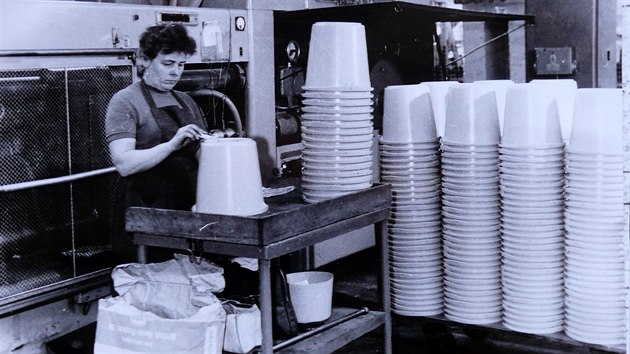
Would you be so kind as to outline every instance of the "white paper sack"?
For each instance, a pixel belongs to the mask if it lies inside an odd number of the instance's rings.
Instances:
[[[99,300],[94,354],[117,353],[199,353],[210,354],[222,352],[226,314],[219,300],[213,293],[224,290],[223,269],[207,261],[198,264],[190,262],[187,256],[175,255],[175,259],[164,262],[151,264],[127,264],[116,267],[112,273],[115,290],[121,295],[115,298]]]
[[[227,313],[224,341],[224,350],[229,352],[238,353],[248,353],[255,347],[261,345],[262,336],[261,329],[261,316],[259,308],[255,305],[247,308],[232,305],[228,301],[223,306]]]
[[[190,285],[143,281],[135,284],[132,289],[121,296],[127,304],[131,304],[140,310],[144,311],[148,311],[162,318],[174,319],[192,316],[201,307],[221,302],[214,294],[205,294],[197,296]]]
[[[99,300],[96,337],[94,348],[94,354],[131,353],[167,353],[171,354],[182,353],[218,354],[222,352],[226,313],[219,302],[206,307],[196,308],[192,316],[183,318],[169,319],[163,318],[149,311],[143,311],[128,303],[121,297],[112,298]]]
[[[147,264],[130,263],[118,266],[113,270],[112,275],[115,290],[122,295],[126,293],[137,283],[149,281],[161,283],[191,285],[197,294],[217,293],[222,291],[225,287],[225,281],[222,268],[202,258],[201,264],[190,263],[188,255],[174,254],[175,259],[159,263]]]
[[[241,267],[255,272],[258,271],[258,259],[253,258],[241,257],[236,257],[232,259],[232,263],[236,263],[241,266]]]

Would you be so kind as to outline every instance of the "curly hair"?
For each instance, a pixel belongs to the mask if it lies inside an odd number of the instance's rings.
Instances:
[[[151,60],[157,57],[159,53],[168,54],[176,52],[192,55],[196,52],[196,43],[194,39],[188,35],[186,28],[182,25],[178,24],[169,24],[167,25],[160,25],[148,27],[141,35],[139,41],[139,54]]]

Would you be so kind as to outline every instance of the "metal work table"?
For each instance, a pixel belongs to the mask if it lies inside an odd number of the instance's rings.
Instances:
[[[377,245],[380,249],[380,293],[383,311],[371,311],[285,348],[287,352],[330,353],[382,325],[385,353],[391,353],[391,325],[386,222],[390,214],[391,190],[389,185],[376,184],[369,189],[321,202],[310,204],[304,203],[298,190],[283,196],[269,198],[265,200],[269,207],[268,212],[248,217],[227,216],[172,210],[137,207],[129,208],[126,215],[126,230],[134,234],[134,241],[138,246],[139,262],[146,262],[146,246],[191,249],[198,253],[205,252],[223,255],[258,258],[260,302],[262,333],[262,353],[273,353],[272,310],[270,260],[294,252],[359,228],[375,224]],[[347,313],[347,309],[333,309],[333,319],[337,313]]]

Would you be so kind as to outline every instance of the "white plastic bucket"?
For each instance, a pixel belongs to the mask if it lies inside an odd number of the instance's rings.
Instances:
[[[318,22],[313,25],[310,40],[308,59],[308,65],[304,89],[311,90],[336,88],[340,91],[367,91],[371,90],[367,52],[365,28],[362,24],[349,22]]]
[[[445,127],[443,139],[443,143],[453,144],[476,145],[494,145],[499,143],[500,139],[500,132],[498,114],[496,102],[496,94],[486,85],[470,83],[449,86],[449,92],[447,96],[447,105]]]
[[[390,142],[421,142],[434,141],[437,137],[435,122],[429,87],[420,85],[396,85],[385,87],[384,92],[383,135],[383,141]]]
[[[239,216],[248,216],[263,213],[268,209],[268,205],[264,203],[260,170],[256,145],[254,140],[247,138],[228,138],[224,139],[210,139],[202,141],[201,146],[197,184],[195,212]]]
[[[298,323],[307,323],[320,322],[327,319],[331,316],[332,310],[333,274],[328,272],[310,271],[300,272],[287,274],[287,281],[292,302],[296,315]]]

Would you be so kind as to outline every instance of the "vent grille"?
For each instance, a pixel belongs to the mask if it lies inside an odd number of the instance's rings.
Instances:
[[[99,174],[74,181],[57,183],[56,179],[80,173],[105,169],[112,166],[105,139],[104,122],[107,105],[113,94],[132,83],[132,66],[98,67],[0,71],[0,189],[0,203],[3,207],[0,212],[0,299],[76,277],[111,266],[111,238],[114,192],[118,177],[116,173]],[[28,182],[41,182],[31,187]]]

